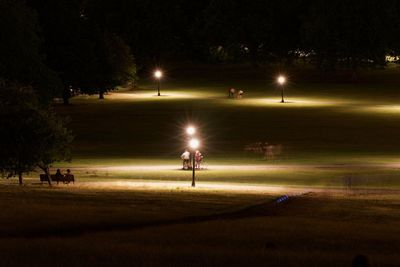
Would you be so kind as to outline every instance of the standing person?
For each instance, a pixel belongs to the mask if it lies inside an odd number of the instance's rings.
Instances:
[[[189,168],[190,160],[190,152],[187,150],[185,150],[183,154],[181,156],[182,161],[183,165],[182,169],[187,170]]]
[[[243,90],[239,90],[237,94],[237,98],[240,99],[242,98],[244,91]]]
[[[199,150],[198,149],[195,153],[195,167],[196,169],[200,169],[201,168],[201,164],[203,157],[203,156]]]
[[[236,90],[234,88],[230,88],[229,91],[229,97],[232,98],[236,95],[235,94]]]

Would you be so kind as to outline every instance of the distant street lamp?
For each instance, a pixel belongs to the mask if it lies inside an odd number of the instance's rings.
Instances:
[[[193,162],[192,167],[192,187],[195,187],[195,153],[200,144],[199,140],[194,138],[189,141],[189,145],[192,150],[192,160]]]
[[[286,83],[286,79],[285,77],[281,75],[281,77],[280,75],[277,79],[277,81],[281,88],[281,103],[284,103],[284,84]]]
[[[157,81],[158,96],[162,95],[160,93],[160,87],[161,79],[163,76],[163,74],[161,70],[157,70],[154,72],[154,76]]]

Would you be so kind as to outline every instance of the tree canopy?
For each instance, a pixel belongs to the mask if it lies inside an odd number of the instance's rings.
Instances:
[[[60,89],[61,84],[55,72],[48,67],[45,63],[45,57],[41,49],[42,41],[35,11],[29,8],[21,2],[8,0],[0,0],[0,78],[11,80],[27,85],[31,85],[41,98],[49,102],[52,98]]]
[[[113,89],[117,86],[136,79],[136,65],[130,47],[125,44],[125,41],[114,33],[100,27],[100,23],[88,16],[84,6],[84,2],[77,0],[61,0],[57,1],[47,0],[42,1],[36,0],[29,0],[28,4],[38,12],[38,16],[45,41],[44,46],[47,56],[47,62],[50,67],[56,71],[63,82],[64,88],[63,96],[65,103],[68,103],[71,88],[76,89],[84,93],[91,94],[99,93],[101,98],[105,92]]]
[[[0,137],[0,172],[7,177],[18,176],[20,184],[22,184],[22,175],[33,170],[37,167],[48,170],[49,165],[55,161],[67,160],[69,157],[69,149],[72,139],[71,132],[65,128],[63,120],[56,116],[53,111],[40,105],[31,87],[22,86],[12,83],[1,82],[0,87]]]

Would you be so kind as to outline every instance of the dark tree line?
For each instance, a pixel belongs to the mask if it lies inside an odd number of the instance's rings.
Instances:
[[[343,67],[351,68],[384,66],[386,54],[397,54],[399,49],[399,34],[400,4],[397,0],[351,0],[347,1],[333,0],[255,0],[251,1],[237,0],[210,0],[196,1],[174,0],[167,1],[157,0],[148,1],[134,0],[85,0],[82,5],[88,17],[92,18],[102,28],[118,34],[127,42],[141,66],[152,65],[169,60],[232,61],[249,61],[256,65],[260,63],[279,62],[290,64],[301,56],[321,69],[327,70]]]

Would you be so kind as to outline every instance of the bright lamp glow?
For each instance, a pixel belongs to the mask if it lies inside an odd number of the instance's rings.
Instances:
[[[158,79],[161,79],[163,75],[162,71],[158,70],[157,69],[154,73],[154,77]]]
[[[186,133],[189,135],[194,135],[196,131],[196,129],[192,126],[190,126],[186,129]]]
[[[197,149],[199,147],[200,143],[198,139],[191,139],[189,143],[190,147],[193,149]]]
[[[277,78],[277,82],[281,85],[282,85],[286,82],[286,78],[284,76],[280,76]]]

